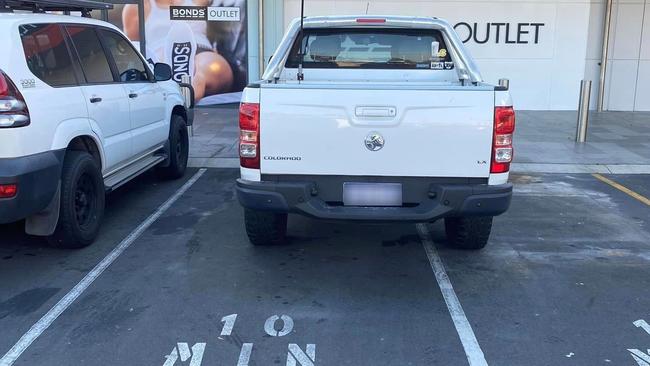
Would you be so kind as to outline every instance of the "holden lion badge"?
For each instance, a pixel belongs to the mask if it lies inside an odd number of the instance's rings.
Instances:
[[[370,132],[365,139],[365,146],[371,151],[378,151],[382,149],[384,147],[385,141],[382,135],[377,132]]]

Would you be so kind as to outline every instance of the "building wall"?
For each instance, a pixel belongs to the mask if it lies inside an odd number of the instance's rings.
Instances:
[[[598,80],[604,9],[604,0],[498,0],[439,1],[435,0],[306,0],[306,15],[378,14],[436,16],[446,19],[453,24],[464,23],[457,26],[457,30],[462,39],[470,35],[467,29],[476,27],[477,33],[466,44],[476,59],[486,81],[496,83],[499,78],[508,78],[518,108],[536,110],[576,110],[581,79],[585,78],[594,80],[592,106],[595,106]],[[648,109],[650,102],[650,51],[649,0],[616,0],[614,9],[608,83],[605,107],[614,110]],[[300,15],[300,0],[264,0],[274,9],[265,13],[265,58],[268,60],[290,21]],[[505,38],[506,23],[510,34]],[[490,28],[490,37],[484,42]],[[499,40],[495,35],[499,28]]]
[[[605,110],[620,111],[650,111],[650,0],[622,0],[613,2],[608,56],[608,68],[604,104]],[[601,1],[592,3],[590,18],[590,27],[585,75],[586,79],[594,80],[594,89],[592,93],[592,107],[595,107],[599,76],[602,41],[602,34],[605,12],[605,3]]]
[[[472,1],[432,1],[412,0],[398,1],[376,0],[371,1],[351,0],[328,1],[322,0],[307,0],[306,11],[307,15],[324,14],[364,14],[368,6],[368,14],[384,14],[434,16],[444,18],[453,24],[466,23],[457,26],[457,30],[462,39],[469,37],[468,26],[477,30],[476,35],[466,43],[470,51],[476,59],[485,80],[495,84],[499,78],[508,78],[518,109],[576,109],[580,81],[584,76],[587,34],[589,27],[589,1],[570,2],[561,0],[513,1],[476,0]],[[299,16],[300,0],[284,0],[284,27],[294,18]],[[489,28],[490,33],[487,43],[481,44],[485,39]],[[500,31],[497,39],[497,27]],[[517,42],[518,29],[520,34]]]

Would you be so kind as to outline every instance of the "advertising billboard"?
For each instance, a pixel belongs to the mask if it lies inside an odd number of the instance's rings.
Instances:
[[[164,62],[172,67],[174,80],[179,81],[183,75],[191,75],[198,105],[205,105],[238,102],[248,79],[247,51],[246,0],[144,0],[140,2],[134,0],[134,4],[118,5],[108,13],[109,21],[119,27],[135,44],[141,40],[138,7],[144,6],[144,26],[146,45],[146,57],[154,62]]]

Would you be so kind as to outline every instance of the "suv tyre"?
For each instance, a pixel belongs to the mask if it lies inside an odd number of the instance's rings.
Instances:
[[[253,210],[245,208],[245,224],[246,230],[250,243],[256,246],[278,245],[283,244],[286,240],[287,224],[288,214],[284,213],[277,213]]]
[[[90,245],[98,234],[104,211],[105,199],[105,189],[101,172],[95,160],[89,153],[81,151],[67,151],[64,161],[61,176],[61,190],[59,219],[54,233],[47,239],[51,246],[63,248],[80,248]]]
[[[187,167],[189,152],[189,138],[185,120],[180,116],[176,115],[172,115],[171,121],[169,141],[169,155],[167,164],[159,168],[159,171],[162,176],[167,179],[178,179],[184,175]]]
[[[455,248],[469,250],[478,250],[482,249],[487,245],[491,231],[493,217],[450,217],[445,219],[445,227],[448,243]]]

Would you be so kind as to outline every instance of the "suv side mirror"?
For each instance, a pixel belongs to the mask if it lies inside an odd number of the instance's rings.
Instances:
[[[163,63],[156,63],[154,66],[154,72],[155,80],[158,81],[166,81],[171,79],[172,77],[172,71],[171,67],[167,64]]]

